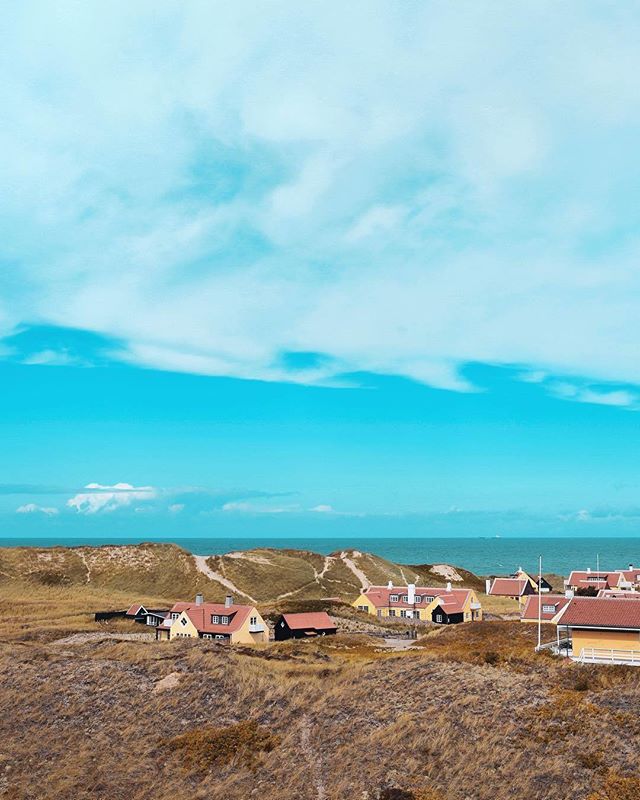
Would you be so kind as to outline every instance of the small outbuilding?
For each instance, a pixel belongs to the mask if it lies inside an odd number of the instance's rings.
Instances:
[[[310,612],[308,613],[294,613],[284,614],[276,621],[274,632],[275,640],[297,639],[336,634],[337,628],[330,616],[325,612]]]

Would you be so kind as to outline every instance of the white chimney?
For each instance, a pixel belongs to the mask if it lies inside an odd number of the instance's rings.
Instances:
[[[393,583],[390,579],[387,586],[388,590],[394,589],[393,588]]]
[[[451,592],[452,590],[452,585],[450,581],[448,581],[446,585],[446,588],[447,592]]]
[[[591,572],[591,568],[589,567],[587,567],[586,572],[588,574],[592,573]]]
[[[571,589],[567,589],[565,592],[565,598],[570,599],[572,599],[574,596],[574,591]]]
[[[224,604],[225,608],[230,608],[233,604],[233,596],[229,595],[228,594],[225,598],[225,602]]]
[[[491,585],[491,581],[490,579],[486,579],[485,582],[485,593],[488,595],[490,592]]]
[[[204,600],[203,595],[202,593],[198,593],[195,598],[195,602],[196,606],[198,606],[202,605]]]
[[[634,568],[634,566],[631,562],[628,567],[629,570],[633,570]]]
[[[408,584],[407,590],[408,602],[410,604],[414,604],[415,602],[415,584],[411,583],[412,584]]]

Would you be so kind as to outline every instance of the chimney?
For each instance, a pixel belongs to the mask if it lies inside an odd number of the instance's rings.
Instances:
[[[198,593],[195,598],[195,602],[196,606],[200,606],[202,605],[204,600],[203,595],[202,593]]]
[[[589,567],[587,567],[586,572],[588,574],[592,573],[591,572],[591,568]]]
[[[486,579],[485,582],[485,593],[488,595],[490,592],[491,585],[491,581],[490,579]]]
[[[450,581],[448,581],[446,585],[446,588],[447,592],[451,592],[452,590],[452,585]]]
[[[393,589],[393,583],[390,579],[387,586],[388,591],[389,590]]]
[[[631,562],[628,567],[629,570],[633,570],[634,568],[634,566]]]
[[[573,599],[574,595],[574,591],[571,589],[567,589],[565,592],[565,598],[569,599]]]
[[[411,583],[412,584],[408,584],[407,591],[408,599],[408,603],[410,604],[414,604],[415,602],[415,584]]]
[[[225,602],[224,604],[225,608],[230,608],[233,604],[233,596],[228,594],[225,598]]]

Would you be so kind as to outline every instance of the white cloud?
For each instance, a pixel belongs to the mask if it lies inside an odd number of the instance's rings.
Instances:
[[[49,516],[53,516],[59,514],[59,509],[55,507],[44,507],[34,503],[28,503],[18,507],[15,513],[26,514],[41,513]]]
[[[259,514],[274,514],[293,513],[300,512],[300,506],[296,504],[281,506],[243,502],[227,502],[222,507],[222,512]]]
[[[626,389],[610,390],[595,389],[581,386],[566,382],[556,382],[550,385],[551,390],[556,396],[578,402],[584,403],[629,408],[637,406],[638,402],[638,395]]]
[[[66,506],[82,514],[93,514],[101,512],[112,512],[139,502],[154,500],[157,496],[157,491],[151,486],[136,487],[127,483],[118,483],[111,486],[94,483],[86,484],[87,492],[82,492],[67,500]],[[139,511],[140,507],[135,506],[135,510]]]
[[[321,513],[333,513],[334,510],[332,506],[327,504],[320,504],[310,509],[312,512]]]
[[[14,3],[0,31],[1,102],[6,118],[0,138],[0,169],[12,191],[3,195],[0,231],[9,266],[0,277],[0,333],[30,319],[92,330],[124,339],[130,362],[164,369],[276,380],[290,377],[277,358],[283,349],[326,353],[343,369],[399,374],[455,391],[470,390],[457,371],[463,361],[526,365],[532,372],[640,384],[636,342],[640,336],[640,244],[635,233],[635,188],[640,177],[634,132],[640,123],[635,76],[640,68],[640,12],[622,3],[604,15],[585,2],[495,5],[495,0],[414,4],[371,2],[312,4],[159,4],[143,2],[91,5]],[[327,382],[335,369],[330,360],[303,380]],[[613,392],[582,401],[625,405],[623,394]]]

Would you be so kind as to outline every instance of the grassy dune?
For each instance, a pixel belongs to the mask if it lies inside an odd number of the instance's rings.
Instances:
[[[101,641],[72,646],[29,641],[0,644],[0,797],[10,800],[158,800],[276,798],[280,800],[449,800],[511,800],[515,798],[571,800],[636,800],[640,795],[637,760],[639,683],[633,669],[582,667],[533,653],[533,631],[518,623],[496,622],[435,630],[414,650],[393,655],[365,636],[340,636],[315,642],[289,642],[255,648],[230,648],[193,642],[157,643]]]

